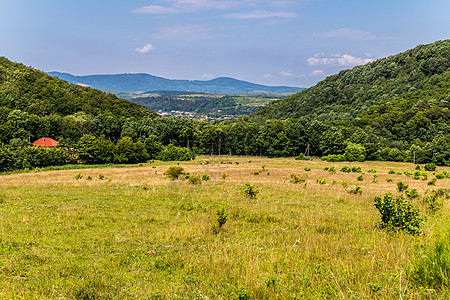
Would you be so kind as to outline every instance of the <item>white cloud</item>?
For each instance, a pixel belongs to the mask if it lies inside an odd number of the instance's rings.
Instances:
[[[334,38],[338,38],[356,41],[377,40],[381,40],[392,39],[395,37],[383,36],[376,36],[369,32],[361,30],[358,30],[346,28],[342,28],[335,30],[331,30],[327,32],[313,34],[314,37]]]
[[[273,79],[277,77],[271,74],[265,74],[262,76],[266,79]]]
[[[320,76],[324,75],[325,72],[322,70],[315,70],[311,72],[310,75],[313,76]]]
[[[228,1],[206,0],[169,0],[168,6],[161,6],[157,5],[145,6],[130,11],[137,14],[167,14],[184,13],[195,12],[200,10],[211,9],[227,9],[235,7],[239,5],[239,1]]]
[[[149,43],[149,44],[146,45],[141,48],[136,48],[135,51],[139,53],[144,54],[150,52],[154,50],[153,45]]]
[[[168,7],[158,6],[152,5],[154,6],[145,6],[131,11],[134,13],[139,14],[172,14],[185,12],[186,11],[176,8],[172,7]]]
[[[192,41],[204,39],[208,39],[220,37],[220,35],[215,34],[212,32],[212,28],[208,25],[176,25],[176,26],[161,28],[158,31],[154,36],[158,38],[170,40],[175,39],[187,41]]]
[[[280,11],[276,12],[274,11],[260,10],[255,10],[250,12],[244,13],[238,13],[227,15],[226,17],[237,19],[257,19],[278,18],[284,18],[284,19],[297,17],[297,14],[290,12],[284,12]]]
[[[362,65],[374,61],[370,58],[363,58],[357,57],[347,54],[341,55],[337,55],[330,57],[325,57],[321,54],[316,54],[316,55],[306,60],[310,66],[321,66],[319,65],[328,66],[351,66]]]
[[[283,77],[295,77],[296,75],[295,73],[289,70],[290,71],[280,71],[278,74]]]

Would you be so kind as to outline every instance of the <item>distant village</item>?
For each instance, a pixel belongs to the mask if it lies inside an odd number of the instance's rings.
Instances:
[[[168,117],[180,117],[193,119],[198,120],[216,121],[231,120],[235,119],[239,116],[231,115],[225,115],[211,116],[194,112],[173,110],[169,112],[163,112],[162,110],[158,110],[157,113],[158,115]],[[219,110],[216,112],[220,113],[223,111]]]

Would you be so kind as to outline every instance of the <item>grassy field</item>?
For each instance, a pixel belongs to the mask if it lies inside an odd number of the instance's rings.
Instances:
[[[414,172],[412,164],[387,162],[333,163],[287,159],[204,157],[180,165],[189,173],[209,174],[211,180],[194,185],[185,180],[170,181],[163,173],[176,164],[158,163],[127,167],[52,171],[0,176],[0,298],[5,299],[325,299],[449,299],[448,291],[421,287],[413,283],[408,275],[420,255],[420,246],[433,243],[435,236],[449,226],[449,200],[436,212],[430,211],[420,199],[411,200],[427,219],[419,236],[379,229],[380,215],[374,206],[374,197],[390,192],[398,195],[397,182],[402,181],[421,195],[427,191],[450,187],[450,179],[438,179],[433,187],[427,184],[434,176],[430,171],[427,180],[416,180],[403,174],[388,174],[389,170]],[[240,187],[248,182],[260,188],[256,198],[246,198]],[[224,207],[229,218],[222,228],[218,228],[216,210]],[[338,171],[345,165],[361,167],[363,173],[346,173]],[[290,183],[292,173],[306,181],[296,184]],[[361,195],[347,192],[358,186],[363,190]],[[326,167],[336,167],[336,174],[325,171]],[[234,164],[220,164],[227,160]],[[438,167],[438,171],[450,169]]]

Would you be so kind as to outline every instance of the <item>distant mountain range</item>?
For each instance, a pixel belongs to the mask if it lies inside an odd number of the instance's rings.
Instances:
[[[90,87],[105,91],[115,92],[134,91],[144,91],[146,92],[163,90],[168,91],[185,91],[215,94],[279,94],[288,95],[296,93],[304,88],[284,86],[267,86],[248,82],[226,77],[221,77],[214,79],[205,81],[195,80],[173,80],[142,73],[132,74],[134,73],[106,75],[99,75],[77,76],[68,73],[52,72],[48,72],[48,74],[71,83]]]

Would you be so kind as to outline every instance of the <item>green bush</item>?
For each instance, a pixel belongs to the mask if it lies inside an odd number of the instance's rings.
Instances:
[[[241,186],[242,193],[245,194],[243,195],[249,198],[255,198],[259,192],[259,188],[254,185],[249,183],[247,183]]]
[[[418,193],[417,189],[412,189],[411,191],[407,190],[405,191],[405,195],[410,199],[418,198],[421,196]]]
[[[350,173],[351,172],[351,168],[347,166],[343,166],[340,170],[342,172]]]
[[[225,208],[226,207],[221,207],[216,210],[216,216],[219,226],[219,228],[223,228],[221,227],[227,222],[228,218],[228,213]]]
[[[435,178],[432,179],[432,180],[427,183],[427,185],[434,186],[436,183],[437,179]]]
[[[299,176],[295,174],[291,174],[291,178],[290,182],[294,184],[302,183],[306,181],[304,178],[300,178]]]
[[[362,172],[361,167],[354,167],[356,166],[352,167],[352,169],[351,169],[353,173],[361,173]]]
[[[307,172],[311,171],[311,168],[307,167],[306,167],[303,169]]]
[[[425,171],[435,171],[436,169],[436,165],[433,163],[427,163],[424,167]]]
[[[197,173],[193,173],[195,174],[190,175],[187,179],[189,183],[194,184],[201,184],[201,178],[199,174]]]
[[[185,173],[184,169],[182,167],[176,166],[172,166],[174,167],[171,167],[163,173],[172,180],[176,180],[178,179],[180,175],[184,175]]]
[[[408,189],[409,185],[405,184],[401,181],[400,180],[397,184],[397,190],[400,192],[406,191]]]
[[[324,170],[328,172],[334,174],[332,173],[336,173],[336,169],[333,165],[332,167],[325,167]]]
[[[322,179],[317,179],[316,182],[321,185],[327,184],[326,183],[326,179],[324,178],[320,178]]]
[[[376,173],[378,172],[374,169],[370,169],[366,172],[371,173]]]
[[[210,176],[207,174],[203,174],[202,177],[202,181],[209,181],[210,180]]]
[[[357,186],[356,188],[349,190],[346,191],[350,194],[354,194],[357,195],[357,194],[361,195],[362,193],[362,191],[361,187]]]
[[[389,193],[382,198],[378,196],[374,198],[375,206],[381,214],[381,227],[390,230],[401,230],[414,235],[420,234],[420,228],[425,218],[420,218],[418,209],[414,208],[412,204],[404,199],[403,195],[399,195],[395,198]]]
[[[79,173],[75,175],[75,179],[79,180],[80,179],[84,176]]]
[[[308,158],[302,153],[300,154],[296,157],[295,156],[295,160],[310,160],[310,158]]]
[[[363,175],[359,175],[357,178],[358,181],[363,181],[364,178]]]

